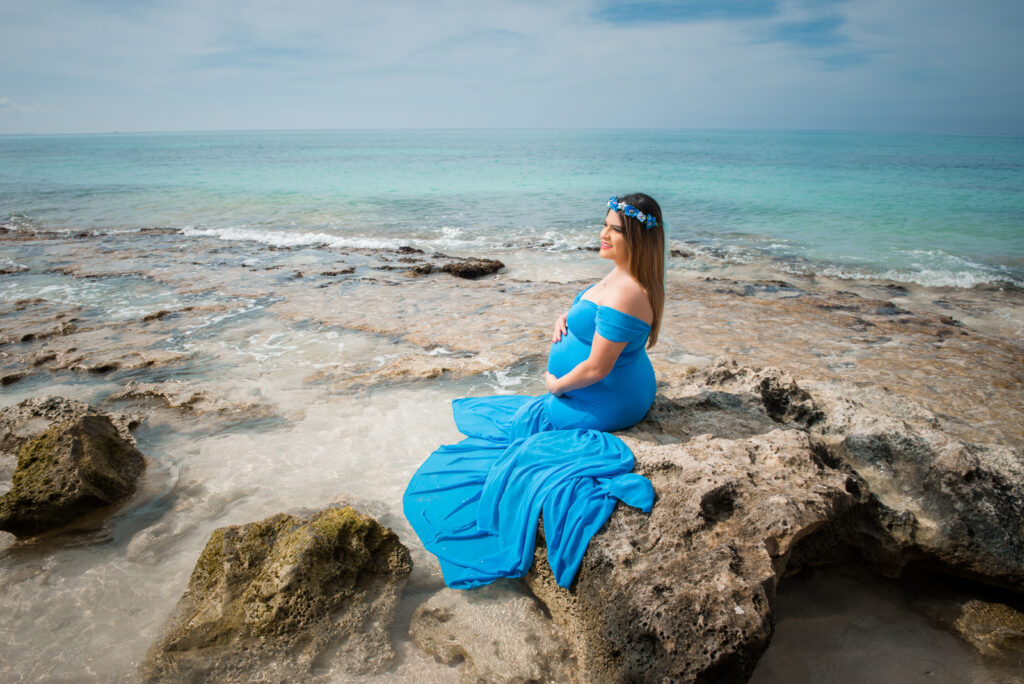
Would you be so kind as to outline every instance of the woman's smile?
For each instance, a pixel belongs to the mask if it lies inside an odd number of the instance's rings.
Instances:
[[[609,211],[606,215],[605,222],[600,233],[600,256],[617,262],[620,258],[626,254],[625,240],[622,232],[622,224],[621,219],[616,212]]]

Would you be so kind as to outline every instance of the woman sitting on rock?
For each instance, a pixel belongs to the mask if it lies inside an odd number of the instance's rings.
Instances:
[[[601,234],[600,255],[615,265],[603,279],[578,293],[568,311],[555,323],[545,382],[549,393],[538,397],[504,396],[458,399],[453,402],[454,419],[466,438],[458,444],[442,446],[430,456],[413,477],[404,496],[404,512],[427,549],[439,557],[446,584],[457,589],[483,585],[498,578],[523,576],[531,567],[538,516],[542,513],[549,561],[559,585],[570,585],[591,537],[604,524],[618,499],[649,512],[654,492],[648,480],[632,473],[633,455],[621,441],[606,431],[624,429],[642,420],[654,400],[656,382],[645,348],[656,342],[664,304],[664,232],[660,207],[650,196],[638,193],[610,199]]]

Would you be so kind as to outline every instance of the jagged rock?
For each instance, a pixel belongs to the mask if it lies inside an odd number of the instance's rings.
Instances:
[[[16,454],[23,444],[58,423],[66,422],[87,414],[98,415],[106,415],[116,427],[121,438],[134,446],[134,440],[130,431],[140,423],[140,416],[130,413],[105,413],[83,402],[58,396],[28,398],[16,405],[0,410],[0,452]]]
[[[745,681],[771,636],[771,606],[779,579],[808,565],[856,561],[893,576],[910,564],[1024,592],[1024,456],[1019,449],[965,443],[939,432],[937,419],[926,410],[884,392],[840,383],[811,383],[811,393],[776,368],[757,369],[721,359],[704,371],[670,379],[645,421],[622,435],[636,456],[636,470],[652,479],[658,499],[648,516],[622,506],[592,540],[571,591],[557,587],[547,565],[542,536],[527,583],[565,631],[578,660],[580,681]]]
[[[501,261],[490,259],[467,259],[448,263],[436,269],[461,278],[474,279],[496,272],[505,266]]]
[[[523,359],[511,353],[489,351],[482,354],[470,354],[463,352],[456,352],[448,355],[406,354],[389,361],[386,366],[343,379],[346,385],[366,385],[403,380],[429,379],[447,375],[451,377],[463,377],[506,368]]]
[[[717,359],[703,374],[704,381],[707,387],[744,391],[759,397],[764,410],[771,419],[780,423],[796,422],[809,427],[823,419],[823,414],[818,410],[809,394],[798,386],[792,376],[774,368],[755,369],[748,366],[742,366],[732,359]]]
[[[861,525],[859,544],[866,547],[871,536],[880,547],[888,544],[890,557],[884,560],[895,574],[906,563],[922,563],[936,569],[1024,593],[1024,449],[967,443],[939,431],[935,417],[920,407],[868,392],[858,393],[845,386],[822,383],[815,388],[815,403],[824,409],[827,420],[815,429],[836,464],[857,475],[870,495],[879,530],[871,530]]]
[[[350,674],[379,672],[391,665],[394,655],[388,634],[400,593],[412,567],[409,553],[391,530],[349,508],[329,508],[303,519],[282,513],[258,522],[215,529],[195,566],[186,590],[156,643],[150,649],[139,670],[146,681],[303,681],[336,667]]]
[[[105,400],[109,402],[133,401],[145,404],[157,403],[169,408],[187,413],[202,414],[213,414],[236,420],[244,420],[262,418],[274,415],[272,407],[257,400],[243,401],[232,401],[215,395],[211,396],[205,391],[195,388],[191,383],[175,380],[146,383],[130,380],[121,390],[110,395]]]
[[[420,262],[416,259],[408,258],[398,260],[411,265],[404,272],[410,276],[420,276],[438,272],[448,273],[459,278],[474,279],[496,272],[505,267],[503,263],[497,260],[481,258],[461,258],[438,254],[435,259],[449,259],[449,261],[440,264],[425,262]],[[402,267],[386,265],[377,267],[381,270],[398,270]]]
[[[0,500],[0,528],[19,537],[32,536],[67,524],[87,513],[121,502],[135,491],[136,482],[145,467],[144,457],[131,443],[123,439],[108,416],[88,413],[52,426],[40,435],[25,442],[19,447],[17,467],[13,474],[11,489]],[[19,437],[15,435],[9,439],[15,442]]]
[[[130,380],[121,390],[109,396],[108,400],[113,401],[131,399],[153,398],[158,399],[170,408],[186,411],[192,411],[197,404],[207,399],[206,395],[203,391],[196,390],[186,383],[178,381],[170,381],[143,383]]]
[[[164,318],[172,314],[172,312],[168,310],[158,310],[158,311],[147,314],[142,317],[142,322],[147,322]]]
[[[591,542],[571,591],[556,586],[541,543],[527,583],[567,634],[579,662],[580,681],[746,681],[772,636],[770,604],[794,546],[857,503],[846,489],[846,474],[822,466],[805,431],[774,429],[742,439],[724,439],[700,434],[684,444],[653,444],[624,436],[637,459],[637,471],[651,478],[658,498],[649,516],[622,506]]]
[[[939,430],[939,421],[929,411],[887,392],[835,382],[812,383],[814,398],[788,376],[773,368],[755,369],[720,359],[695,380],[711,388],[729,389],[732,405],[724,407],[720,398],[716,407],[733,409],[737,416],[757,417],[759,403],[772,420],[806,426],[820,443],[819,450],[832,467],[843,469],[857,481],[863,504],[854,517],[830,526],[837,546],[831,556],[817,561],[866,560],[888,574],[895,575],[908,563],[918,563],[1024,593],[1024,450],[1005,446],[972,444],[952,437]]]
[[[433,596],[416,610],[410,626],[410,637],[422,649],[446,664],[464,663],[461,673],[463,682],[564,682],[574,678],[575,663],[568,645],[550,618],[544,615],[536,600],[503,584],[498,583],[473,591],[443,590]]]

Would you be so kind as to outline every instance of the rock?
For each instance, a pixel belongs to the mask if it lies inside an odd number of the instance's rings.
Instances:
[[[719,359],[705,371],[703,377],[707,387],[727,389],[753,394],[759,398],[764,410],[773,421],[781,423],[797,422],[805,426],[812,426],[823,418],[823,414],[817,408],[808,393],[799,387],[791,376],[775,368],[755,369],[748,366],[741,366],[733,359]]]
[[[147,322],[155,320],[159,320],[164,318],[172,314],[172,312],[168,310],[159,310],[154,312],[147,314],[142,317],[142,322]]]
[[[24,371],[19,371],[7,374],[0,377],[0,385],[5,386],[11,385],[27,376],[29,374]]]
[[[496,272],[505,266],[501,261],[489,259],[467,259],[469,260],[454,261],[441,266],[437,269],[461,278],[474,279]]]
[[[106,415],[116,427],[121,438],[134,446],[134,440],[130,431],[140,423],[139,415],[128,413],[105,413],[83,402],[58,396],[28,398],[16,405],[0,410],[0,452],[17,453],[24,444],[56,424],[66,422],[85,415]]]
[[[970,600],[963,605],[961,613],[953,625],[956,632],[982,654],[992,656],[999,656],[1024,652],[1024,614],[1004,604]]]
[[[18,451],[18,463],[12,479],[12,487],[0,500],[0,528],[19,537],[32,536],[67,524],[87,513],[121,502],[135,491],[136,483],[144,468],[144,457],[131,443],[123,439],[109,417],[102,415],[86,414],[53,426],[40,435],[24,443]]]
[[[862,504],[851,519],[833,522],[830,532],[836,536],[831,562],[855,560],[870,563],[885,574],[896,575],[908,564],[924,564],[934,569],[1024,593],[1024,449],[998,445],[978,445],[953,438],[939,430],[939,421],[929,411],[883,391],[835,382],[811,383],[814,395],[796,385],[792,378],[772,368],[758,370],[721,359],[703,373],[706,386],[731,390],[748,415],[755,413],[758,399],[771,419],[806,427],[819,443],[818,452],[833,467],[846,471],[852,478],[851,486],[860,491]]]
[[[894,575],[907,563],[923,563],[936,569],[1024,593],[1024,449],[964,442],[937,430],[938,420],[923,408],[865,391],[853,391],[845,385],[821,383],[815,389],[815,404],[821,407],[828,419],[814,428],[837,465],[856,475],[872,498],[879,529],[859,528],[862,535],[857,544],[867,547],[869,539],[890,547],[890,557],[885,560]]]
[[[401,590],[411,570],[410,554],[391,530],[350,508],[332,507],[303,518],[281,513],[259,522],[217,529],[212,534],[193,571],[186,590],[158,640],[153,644],[139,669],[145,681],[305,681],[336,666],[349,674],[380,672],[389,666],[395,656],[388,636]]]
[[[24,333],[4,336],[0,337],[0,345],[16,343],[17,342],[26,342],[45,339],[58,336],[66,336],[78,331],[78,326],[72,322],[63,322],[52,326],[51,328],[45,331]]]
[[[756,369],[724,359],[699,372],[667,378],[646,420],[621,435],[636,455],[636,470],[651,479],[658,499],[649,515],[621,506],[591,542],[571,590],[556,586],[547,563],[541,530],[534,565],[525,581],[565,632],[578,661],[580,681],[746,681],[773,632],[771,610],[778,581],[808,565],[862,563],[884,574],[896,575],[909,565],[1024,593],[1024,452],[1007,446],[969,444],[944,434],[931,412],[883,391],[836,382],[809,383],[810,392],[777,368]]]
[[[772,633],[771,605],[779,578],[785,573],[792,548],[858,502],[846,489],[846,474],[822,466],[805,431],[776,428],[741,440],[699,435],[682,444],[653,444],[624,436],[637,459],[637,471],[651,478],[658,498],[649,516],[622,506],[591,542],[571,591],[556,586],[541,543],[526,582],[567,634],[579,663],[580,681],[745,681],[751,674]]]
[[[241,401],[231,401],[196,388],[189,382],[174,380],[149,383],[140,383],[130,379],[122,389],[108,396],[105,401],[112,402],[131,402],[143,405],[160,405],[186,413],[201,415],[213,414],[234,421],[269,418],[275,415],[272,407],[257,400]]]
[[[166,381],[154,383],[140,383],[130,379],[127,384],[119,391],[109,396],[108,401],[114,401],[132,399],[154,398],[159,400],[168,407],[184,411],[193,411],[196,405],[208,399],[204,392],[194,389],[186,383],[179,381]]]
[[[422,264],[414,265],[406,270],[405,273],[410,276],[418,276],[427,275],[434,272],[438,268],[434,265],[429,263],[424,263]]]
[[[475,279],[496,272],[505,266],[498,260],[479,258],[468,258],[452,257],[441,254],[435,254],[434,259],[448,259],[449,261],[440,264],[425,262],[420,262],[416,259],[410,258],[403,258],[398,260],[409,265],[405,270],[407,276],[422,276],[437,272],[444,272],[460,278]],[[381,270],[396,270],[401,267],[385,265],[377,268]]]
[[[1019,600],[1002,592],[985,587],[967,586],[963,581],[947,577],[911,572],[910,588],[904,592],[904,598],[909,600],[911,607],[937,625],[947,629],[968,643],[981,655],[1000,660],[1015,660],[1024,668],[1024,617]]]
[[[564,682],[573,679],[575,663],[568,645],[551,619],[544,615],[536,600],[504,584],[497,583],[471,591],[442,590],[416,609],[410,627],[410,637],[420,648],[446,664],[452,665],[465,661],[461,673],[463,682]]]
[[[53,352],[40,352],[40,353],[33,355],[30,362],[31,366],[36,367],[57,359],[57,354]]]

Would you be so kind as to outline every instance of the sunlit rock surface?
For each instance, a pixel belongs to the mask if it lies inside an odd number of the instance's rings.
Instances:
[[[912,563],[1019,591],[1024,562],[1020,547],[1024,526],[1022,454],[1006,447],[983,447],[951,438],[929,426],[937,422],[924,410],[890,397],[891,413],[881,417],[857,400],[857,390],[849,385],[817,386],[822,401],[776,369],[757,369],[722,359],[704,371],[680,378],[658,399],[647,420],[623,435],[636,457],[636,470],[652,479],[658,498],[649,516],[622,506],[592,541],[573,587],[568,591],[555,585],[541,544],[527,583],[567,634],[579,662],[580,681],[741,681],[750,676],[772,635],[772,604],[780,578],[805,566],[854,561],[893,575]]]
[[[409,553],[391,530],[350,508],[331,507],[303,519],[282,513],[256,523],[220,528],[212,534],[193,571],[186,590],[159,640],[153,645],[139,670],[146,681],[302,681],[336,668],[347,673],[376,673],[390,666],[394,656],[389,632],[402,588],[412,568]]]
[[[137,481],[145,466],[145,458],[135,447],[127,428],[129,420],[119,417],[120,431],[111,418],[82,403],[55,397],[25,401],[0,413],[0,447],[5,453],[2,463],[4,471],[11,471],[12,453],[17,455],[16,466],[11,474],[10,488],[0,500],[0,529],[21,537],[36,535],[65,525],[84,515],[124,501],[135,491]]]

